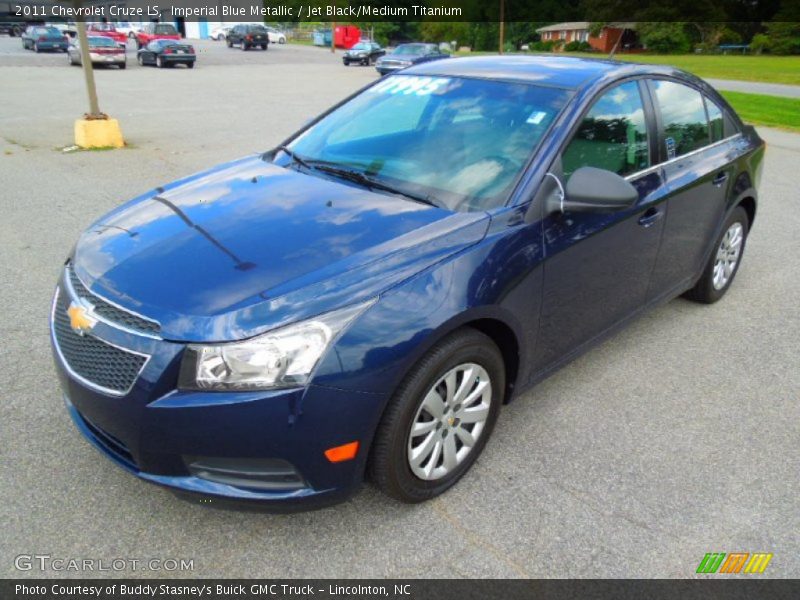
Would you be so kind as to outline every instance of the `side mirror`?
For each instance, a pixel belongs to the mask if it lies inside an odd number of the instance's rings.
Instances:
[[[639,198],[639,194],[635,187],[622,177],[610,171],[593,167],[581,167],[574,172],[567,182],[565,190],[561,191],[563,198],[557,198],[548,202],[548,212],[562,211],[583,212],[614,212],[632,207]]]

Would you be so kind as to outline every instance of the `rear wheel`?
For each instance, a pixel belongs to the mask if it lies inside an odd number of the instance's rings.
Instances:
[[[261,44],[261,48],[265,51],[268,49],[268,44]]]
[[[140,66],[144,66],[145,64],[143,58],[143,57],[140,53],[137,57],[137,61]]]
[[[225,41],[228,48],[232,48],[233,44],[231,40],[229,39]]]
[[[450,488],[466,473],[481,453],[490,435],[499,413],[505,387],[505,370],[501,353],[489,336],[470,328],[455,332],[438,343],[420,360],[397,389],[378,426],[368,465],[369,476],[377,486],[389,495],[403,502],[416,503],[435,497]]]
[[[118,65],[120,69],[126,69],[126,62],[123,62]]]
[[[709,304],[717,301],[723,297],[731,285],[740,265],[749,229],[749,219],[745,210],[741,207],[737,207],[726,220],[716,244],[700,278],[695,286],[684,295],[688,298],[695,301]]]
[[[194,68],[195,63],[193,62],[189,62],[187,63],[186,64],[187,68],[192,69]]]
[[[35,42],[33,45],[33,49],[36,53],[40,53],[40,51],[41,51],[39,46],[38,43]]]

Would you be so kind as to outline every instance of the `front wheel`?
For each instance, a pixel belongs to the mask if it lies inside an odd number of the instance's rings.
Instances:
[[[33,49],[36,53],[40,53],[40,51],[41,51],[39,46],[38,43],[34,43],[33,45]]]
[[[156,64],[158,68],[163,68],[167,65],[166,64],[162,57],[158,56],[156,60]]]
[[[743,207],[739,206],[727,218],[711,255],[697,284],[684,295],[689,299],[708,304],[714,303],[723,297],[731,285],[740,265],[749,229],[749,217]]]
[[[377,430],[368,465],[369,478],[385,493],[403,502],[416,503],[435,497],[453,486],[469,469],[483,450],[497,419],[505,390],[505,369],[501,353],[490,338],[477,330],[466,328],[455,332],[437,343],[415,366],[399,386],[385,411]]]
[[[241,49],[242,51],[246,51],[249,49],[249,45],[242,41],[241,45]]]

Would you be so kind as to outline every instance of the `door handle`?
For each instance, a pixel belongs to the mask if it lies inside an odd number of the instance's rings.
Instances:
[[[658,221],[664,213],[657,207],[650,207],[645,211],[639,219],[638,222],[640,225],[646,228],[650,227]]]
[[[719,187],[728,179],[728,173],[724,171],[722,171],[716,175],[712,183],[713,183],[714,186]]]

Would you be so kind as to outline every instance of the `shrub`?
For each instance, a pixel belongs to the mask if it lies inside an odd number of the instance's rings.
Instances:
[[[592,47],[588,42],[582,41],[574,41],[567,43],[564,47],[564,51],[569,52],[592,52]]]
[[[531,50],[537,52],[552,52],[557,42],[550,40],[546,41],[537,41],[530,45]]]
[[[649,51],[662,54],[679,53],[684,53],[689,51],[691,45],[683,23],[673,22],[648,22],[639,24],[638,30],[641,41]]]
[[[764,34],[760,33],[755,35],[754,35],[749,45],[750,51],[757,54],[761,54],[766,51],[768,52],[770,49],[770,38]]]

